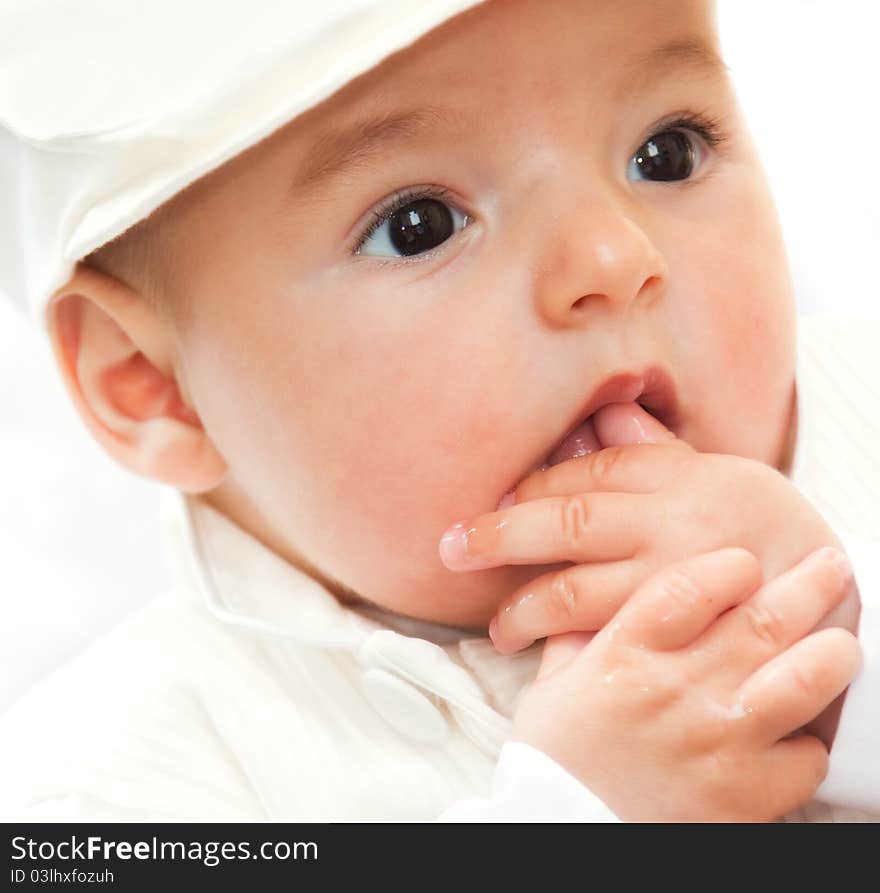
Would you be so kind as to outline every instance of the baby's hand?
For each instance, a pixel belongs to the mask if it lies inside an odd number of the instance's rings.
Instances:
[[[858,641],[839,627],[805,635],[842,598],[850,580],[844,556],[834,549],[822,548],[762,587],[761,563],[745,549],[727,548],[680,561],[649,577],[586,647],[572,649],[565,635],[548,641],[536,681],[524,690],[514,718],[513,737],[541,749],[579,779],[625,821],[763,821],[777,818],[809,801],[827,773],[827,748],[811,734],[785,737],[819,713],[849,684],[861,664]]]
[[[573,566],[543,574],[503,599],[488,630],[501,653],[518,651],[539,637],[575,630],[599,630],[646,577],[678,560],[728,546],[744,547],[758,557],[765,579],[772,579],[821,546],[841,547],[840,541],[811,503],[778,471],[760,462],[738,456],[698,453],[635,404],[612,404],[596,413],[595,428],[604,449],[529,475],[515,490],[515,504],[462,523],[467,543],[454,555],[441,551],[448,567],[457,571],[511,564],[550,564],[569,561]],[[858,595],[854,585],[843,604],[822,623],[856,630]],[[625,443],[620,432],[634,415],[642,432],[653,442]],[[774,617],[761,621],[772,626]]]

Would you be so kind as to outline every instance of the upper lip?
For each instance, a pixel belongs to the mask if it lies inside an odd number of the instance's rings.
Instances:
[[[673,378],[666,368],[659,365],[650,365],[639,371],[618,371],[606,377],[579,408],[571,421],[561,434],[552,441],[550,446],[535,463],[532,470],[539,468],[559,443],[587,419],[604,406],[612,403],[636,401],[646,409],[668,428],[674,429],[678,421],[678,397]]]

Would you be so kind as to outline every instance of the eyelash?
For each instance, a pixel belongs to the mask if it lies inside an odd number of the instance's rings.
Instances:
[[[677,114],[671,118],[657,125],[652,132],[643,142],[647,142],[668,131],[683,129],[695,132],[705,141],[710,148],[715,149],[724,143],[729,139],[729,135],[720,118],[712,115],[705,112],[685,112]]]
[[[425,187],[409,187],[392,196],[371,213],[370,220],[365,229],[352,248],[352,253],[357,254],[370,237],[398,210],[413,201],[425,198],[430,198],[450,200],[451,194],[449,190],[439,186],[429,186]]]
[[[439,186],[428,186],[424,187],[409,187],[391,196],[371,213],[369,222],[350,250],[352,254],[357,255],[363,246],[387,220],[392,215],[407,204],[418,199],[431,198],[450,201],[451,194],[449,190]],[[697,112],[685,111],[659,123],[640,145],[650,141],[664,133],[676,130],[689,130],[699,135],[712,150],[716,149],[729,139],[729,135],[718,117],[713,116],[706,112]],[[426,251],[424,257],[434,253]]]

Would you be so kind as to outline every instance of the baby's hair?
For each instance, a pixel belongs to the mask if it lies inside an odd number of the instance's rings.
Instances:
[[[91,252],[80,261],[82,265],[115,278],[139,293],[146,303],[158,313],[165,315],[182,309],[174,297],[173,233],[174,201],[168,201],[119,235]]]

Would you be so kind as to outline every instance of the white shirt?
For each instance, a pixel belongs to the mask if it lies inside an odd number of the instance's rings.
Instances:
[[[0,718],[0,814],[14,820],[207,820],[211,821],[492,820],[616,820],[612,813],[576,779],[541,752],[509,738],[518,695],[536,673],[540,642],[513,656],[499,655],[483,632],[421,622],[376,609],[344,607],[326,590],[198,498],[167,488],[162,522],[175,585],[92,647],[32,689]],[[839,533],[853,561],[863,600],[860,634],[866,663],[847,695],[823,793],[832,802],[880,811],[880,779],[874,757],[880,745],[878,648],[880,585],[880,465],[876,457],[878,385],[870,376],[880,326],[817,323],[802,323],[798,371],[799,426],[792,478]],[[863,815],[814,801],[789,819],[810,821],[867,819]]]

